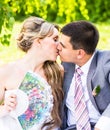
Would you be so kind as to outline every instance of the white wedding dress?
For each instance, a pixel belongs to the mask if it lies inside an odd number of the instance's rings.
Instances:
[[[51,90],[51,88],[45,80],[41,77],[31,72],[27,72],[27,73],[19,88],[20,89],[12,90],[8,90],[5,92],[5,96],[7,96],[11,93],[15,93],[17,96],[17,106],[15,110],[8,113],[5,116],[1,117],[0,118],[0,129],[3,130],[41,130],[41,128],[44,122],[45,121],[49,120],[51,117],[51,112],[53,105],[53,98]],[[42,130],[46,130],[46,126],[45,128]],[[59,129],[57,128],[53,129],[55,130]]]

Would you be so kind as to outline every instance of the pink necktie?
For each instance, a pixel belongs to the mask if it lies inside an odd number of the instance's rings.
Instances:
[[[74,99],[75,107],[76,124],[77,130],[91,130],[91,126],[90,125],[88,111],[86,105],[85,99],[84,98],[84,94],[82,88],[81,76],[83,73],[80,68],[77,68],[75,74],[75,95]]]

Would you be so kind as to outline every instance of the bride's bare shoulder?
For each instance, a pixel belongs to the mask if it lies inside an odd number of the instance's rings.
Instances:
[[[14,62],[9,62],[11,63],[4,64],[1,66],[0,67],[0,79],[3,75],[3,77],[7,75],[10,75],[10,72],[11,74],[16,66],[16,63]]]

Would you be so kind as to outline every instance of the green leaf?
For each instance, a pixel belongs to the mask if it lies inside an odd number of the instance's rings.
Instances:
[[[95,89],[96,94],[99,94],[101,90],[100,85],[98,85]]]

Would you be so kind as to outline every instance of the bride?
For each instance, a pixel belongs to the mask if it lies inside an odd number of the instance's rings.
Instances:
[[[17,40],[18,47],[26,53],[24,57],[14,62],[9,63],[5,65],[0,68],[0,103],[1,101],[0,110],[0,127],[3,130],[51,130],[58,129],[61,124],[60,112],[60,108],[63,96],[62,87],[62,78],[63,72],[62,68],[58,65],[56,61],[58,54],[57,46],[59,42],[58,41],[58,28],[57,26],[47,22],[40,18],[36,17],[28,17],[24,22]]]

